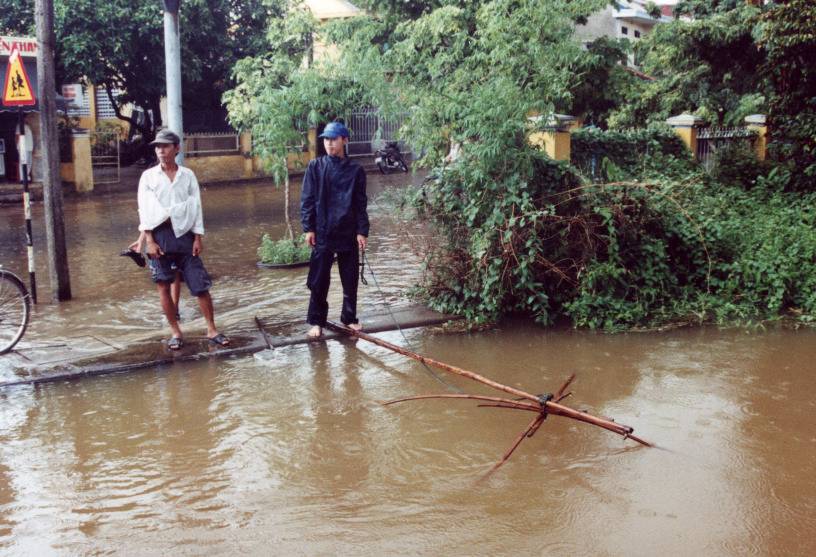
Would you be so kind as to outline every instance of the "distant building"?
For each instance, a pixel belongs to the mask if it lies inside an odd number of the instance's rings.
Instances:
[[[364,10],[345,0],[305,0],[305,6],[310,10],[312,14],[320,23],[324,23],[330,20],[354,17],[365,14]],[[328,56],[336,56],[338,51],[336,45],[328,45],[318,37],[315,41],[313,48],[312,56],[315,61]]]
[[[305,3],[316,19],[320,21],[324,21],[332,19],[352,17],[364,14],[364,11],[353,4],[345,0],[305,0]]]
[[[584,43],[590,42],[600,37],[623,38],[635,42],[646,36],[658,24],[672,21],[673,9],[678,0],[659,0],[654,2],[660,10],[661,14],[659,18],[653,18],[647,11],[646,6],[648,2],[644,0],[620,0],[616,6],[608,5],[603,9],[591,15],[586,24],[577,26],[575,36]],[[634,54],[630,54],[629,65],[633,67],[637,66]]]

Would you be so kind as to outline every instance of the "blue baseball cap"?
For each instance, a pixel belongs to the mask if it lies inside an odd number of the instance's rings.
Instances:
[[[350,134],[348,129],[343,123],[337,122],[329,122],[326,126],[323,132],[318,136],[321,138],[327,138],[331,139],[339,137],[344,137],[348,138]]]

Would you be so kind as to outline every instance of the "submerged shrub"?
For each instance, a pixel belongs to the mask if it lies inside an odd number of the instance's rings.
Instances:
[[[439,228],[441,241],[428,257],[426,280],[421,290],[434,308],[463,315],[474,324],[493,320],[510,313],[522,312],[545,324],[566,318],[576,326],[608,330],[682,322],[747,323],[776,318],[789,311],[805,322],[816,316],[816,197],[717,183],[701,172],[687,174],[686,179],[666,178],[605,184],[582,184],[569,166],[530,150],[519,157],[508,156],[503,174],[487,173],[472,159],[444,168],[416,199],[423,215]]]
[[[302,238],[295,240],[291,240],[286,238],[275,241],[267,234],[264,234],[261,241],[261,245],[257,248],[257,253],[261,263],[268,264],[290,264],[300,262],[308,261],[311,253],[311,249]]]

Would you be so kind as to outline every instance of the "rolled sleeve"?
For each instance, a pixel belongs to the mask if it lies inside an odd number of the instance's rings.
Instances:
[[[149,189],[147,181],[146,173],[143,173],[139,183],[138,193],[137,197],[139,218],[140,221],[139,226],[139,231],[151,231],[169,218],[169,213],[166,209],[162,207],[155,195]]]
[[[203,221],[203,209],[201,201],[200,187],[195,174],[191,172],[190,175],[190,181],[191,195],[195,200],[196,208],[195,206],[196,214],[193,226],[191,230],[195,234],[204,236],[205,232]]]

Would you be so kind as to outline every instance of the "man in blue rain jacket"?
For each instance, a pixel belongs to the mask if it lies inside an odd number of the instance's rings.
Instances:
[[[307,334],[311,338],[319,338],[326,323],[329,308],[327,301],[332,263],[336,254],[343,293],[343,301],[340,319],[342,323],[356,330],[361,330],[356,314],[356,302],[358,285],[359,249],[365,250],[369,231],[369,223],[367,211],[366,176],[362,167],[346,156],[345,149],[350,133],[342,121],[335,121],[328,124],[321,135],[327,155],[311,161],[304,175],[301,199],[301,222],[308,244],[313,247],[310,263],[307,285],[311,292],[307,320],[311,327]]]

